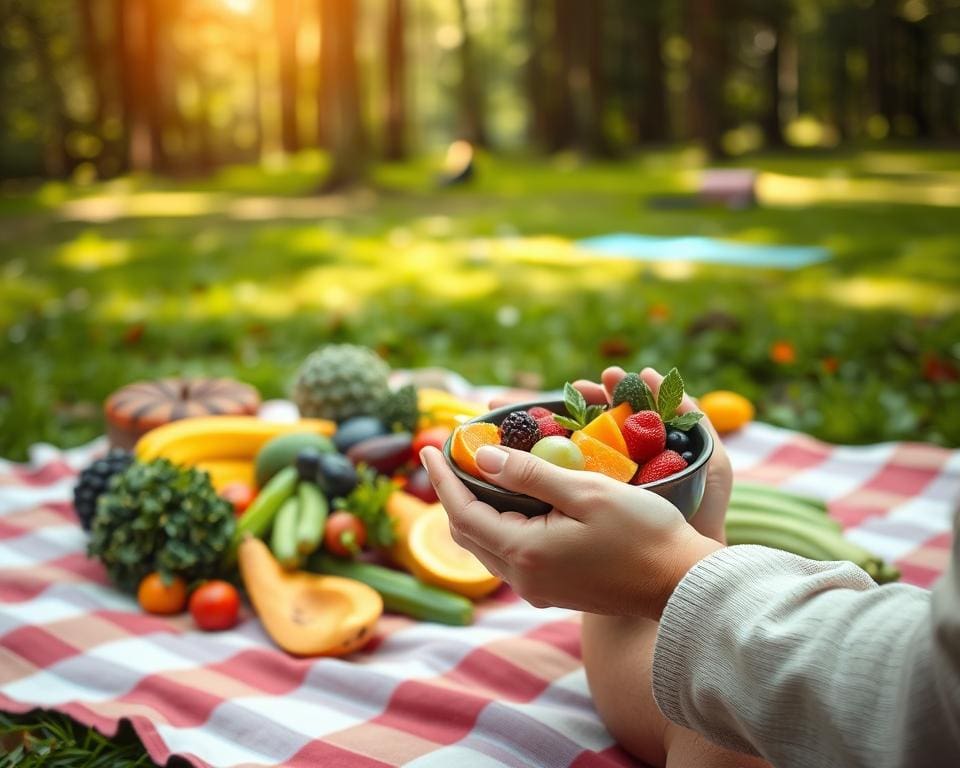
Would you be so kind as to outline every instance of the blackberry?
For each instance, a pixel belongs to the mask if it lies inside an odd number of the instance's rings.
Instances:
[[[534,444],[542,438],[540,429],[535,419],[528,413],[524,411],[516,411],[511,413],[504,419],[499,428],[500,443],[507,447],[525,451],[530,451]]]
[[[89,531],[96,511],[98,498],[107,491],[112,477],[125,471],[133,461],[133,454],[125,450],[116,448],[110,451],[107,455],[94,461],[80,473],[77,484],[74,489],[74,505],[76,514],[84,530]]]

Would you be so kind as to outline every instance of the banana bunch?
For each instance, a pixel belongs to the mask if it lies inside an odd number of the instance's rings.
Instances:
[[[420,388],[418,392],[418,409],[420,413],[420,420],[418,425],[420,429],[437,426],[445,426],[454,428],[465,421],[488,412],[488,408],[478,403],[462,400],[443,390],[428,388]]]
[[[820,500],[764,486],[738,482],[734,486],[726,521],[727,544],[757,544],[790,552],[810,559],[827,561],[838,560],[851,561],[865,571],[879,584],[899,580],[900,574],[897,569],[872,553],[843,538],[841,524],[828,516],[826,505]]]
[[[219,490],[231,482],[240,481],[253,485],[255,456],[265,443],[278,435],[294,432],[308,432],[329,436],[335,432],[336,426],[333,422],[319,419],[304,419],[291,423],[274,423],[250,416],[214,416],[190,418],[174,421],[152,430],[141,437],[134,449],[137,460],[148,461],[161,457],[183,466],[194,467],[209,472],[213,486]]]

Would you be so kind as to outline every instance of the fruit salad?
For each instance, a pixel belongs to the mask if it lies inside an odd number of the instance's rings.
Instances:
[[[456,429],[451,444],[451,454],[459,469],[484,480],[475,460],[476,451],[484,445],[498,445],[529,452],[548,462],[567,469],[599,472],[619,481],[639,485],[660,481],[681,472],[697,458],[690,432],[704,415],[696,411],[677,412],[683,398],[683,380],[675,367],[665,377],[656,397],[638,373],[627,374],[615,388],[610,406],[588,405],[581,393],[568,383],[563,390],[566,415],[541,407],[512,411],[498,426],[488,422],[472,422]]]

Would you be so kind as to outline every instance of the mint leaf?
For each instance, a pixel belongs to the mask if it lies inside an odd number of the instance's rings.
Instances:
[[[645,407],[639,410],[648,410],[657,411],[657,404],[655,396],[647,383],[641,378],[640,381],[641,385],[642,397],[646,399]]]
[[[677,368],[672,368],[662,381],[657,400],[657,410],[664,422],[674,417],[683,397],[684,384]]]
[[[573,385],[567,382],[564,387],[564,397],[565,405],[570,416],[575,420],[583,423],[587,410],[587,406],[584,396]]]
[[[580,430],[583,425],[578,422],[564,416],[554,415],[554,421],[566,429],[574,431]]]
[[[587,424],[599,416],[606,410],[604,406],[600,405],[591,405],[586,408],[585,420]]]
[[[665,421],[666,425],[675,429],[686,431],[690,429],[700,421],[704,414],[696,411],[692,411],[679,415],[677,415]]]

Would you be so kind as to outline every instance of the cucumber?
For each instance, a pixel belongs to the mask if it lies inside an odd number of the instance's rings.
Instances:
[[[302,555],[309,555],[318,547],[323,535],[328,511],[327,500],[315,484],[308,482],[301,482],[298,487],[299,515],[296,530],[296,544],[298,552]]]
[[[790,518],[810,525],[820,527],[838,532],[842,530],[842,525],[836,520],[814,509],[779,499],[771,498],[766,500],[737,498],[732,498],[728,509],[733,510],[752,512],[778,517]]]
[[[276,516],[271,534],[270,548],[278,561],[284,568],[293,569],[299,565],[299,556],[297,548],[297,529],[300,512],[300,505],[297,497],[293,496],[285,501]]]
[[[738,481],[733,485],[733,498],[758,498],[766,500],[773,498],[779,499],[789,503],[799,504],[819,511],[823,513],[827,513],[827,505],[821,500],[808,496],[764,485]]]
[[[237,522],[230,548],[225,557],[227,566],[235,564],[237,549],[241,541],[248,535],[259,538],[264,536],[269,529],[281,507],[294,493],[298,479],[297,470],[293,467],[287,467],[275,475],[260,491],[254,500]]]
[[[471,624],[473,617],[473,603],[466,598],[448,591],[424,584],[408,574],[372,564],[337,558],[319,551],[309,561],[310,569],[322,573],[354,579],[368,585],[381,594],[386,610],[407,615],[415,619],[460,626]]]

